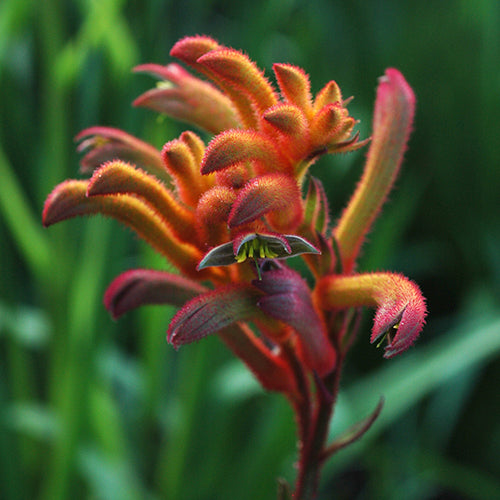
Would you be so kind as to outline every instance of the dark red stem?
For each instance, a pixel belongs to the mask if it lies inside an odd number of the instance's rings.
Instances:
[[[328,318],[331,334],[330,338],[336,349],[338,356],[337,363],[334,370],[323,379],[315,378],[316,388],[316,395],[314,406],[309,402],[310,408],[306,409],[300,408],[299,412],[312,415],[309,432],[304,438],[301,444],[297,478],[295,492],[293,496],[294,500],[311,500],[316,497],[321,469],[326,456],[325,452],[328,432],[339,390],[344,358],[360,326],[359,313],[352,315],[346,312],[340,317],[333,315]],[[349,338],[347,343],[342,342],[347,334]]]
[[[316,403],[309,434],[301,447],[301,453],[299,461],[299,469],[294,496],[294,500],[310,500],[315,498],[317,492],[321,468],[323,461],[323,452],[327,439],[329,426],[333,413],[334,406],[338,392],[343,359],[339,359],[335,370],[329,375],[323,379],[317,381]]]

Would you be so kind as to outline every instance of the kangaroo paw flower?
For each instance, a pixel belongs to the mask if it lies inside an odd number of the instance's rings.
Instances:
[[[196,247],[189,243],[180,240],[175,236],[162,218],[144,202],[134,196],[125,194],[117,195],[87,196],[88,181],[68,180],[56,186],[45,202],[42,218],[43,224],[47,227],[57,222],[78,216],[101,214],[116,219],[132,229],[155,249],[164,255],[187,274],[192,276],[196,274],[196,264],[200,259],[202,254]]]
[[[413,120],[415,105],[415,97],[411,88],[398,70],[390,68],[380,80],[377,92],[373,122],[373,135],[363,175],[355,191],[334,230],[334,235],[340,247],[345,272],[351,272],[360,250],[365,237],[384,203],[393,185],[398,173],[409,136]]]
[[[292,327],[297,335],[301,355],[308,368],[317,372],[320,376],[324,376],[334,369],[336,358],[336,353],[328,338],[325,325],[320,314],[312,303],[310,291],[306,283],[297,272],[283,267],[264,272],[261,280],[255,280],[254,285],[266,294],[258,302],[260,309],[270,316],[284,322]]]
[[[248,285],[228,285],[198,296],[185,304],[183,308],[175,315],[168,329],[167,341],[177,348],[182,345],[198,340],[210,334],[216,333],[223,329],[240,321],[244,321],[259,316],[260,312],[256,305],[259,294],[255,288]]]
[[[209,132],[215,134],[229,128],[237,128],[241,126],[240,121],[229,98],[210,83],[202,80],[194,76],[177,64],[173,63],[166,66],[151,64],[140,65],[133,69],[137,72],[145,72],[157,77],[162,80],[157,87],[148,91],[137,98],[133,104],[137,106],[146,107],[158,112],[166,114],[181,121],[189,123]]]
[[[179,238],[187,240],[192,233],[192,228],[194,224],[194,215],[181,204],[176,199],[172,192],[168,189],[154,177],[121,161],[116,160],[105,164],[95,171],[88,184],[87,193],[89,197],[108,195],[134,195],[148,204],[165,222]]]
[[[167,341],[176,348],[215,334],[245,363],[265,389],[282,392],[291,403],[296,414],[300,441],[296,498],[314,498],[320,465],[328,456],[361,436],[378,415],[381,405],[364,421],[325,448],[329,420],[338,392],[342,363],[357,325],[347,309],[366,305],[376,309],[370,341],[378,346],[387,341],[384,357],[392,357],[408,348],[418,338],[427,314],[425,301],[417,285],[401,275],[388,273],[353,274],[360,249],[396,178],[413,120],[415,100],[412,90],[398,70],[388,69],[378,84],[371,143],[363,175],[349,203],[332,230],[329,203],[321,181],[307,172],[321,155],[353,151],[368,143],[354,130],[358,120],[351,116],[337,83],[330,81],[314,96],[307,72],[290,64],[273,64],[275,86],[244,52],[225,47],[206,35],[181,38],[170,53],[202,76],[195,76],[178,64],[144,64],[134,69],[160,79],[156,87],[139,96],[133,104],[166,114],[213,134],[207,146],[197,134],[187,131],[164,145],[161,152],[151,145],[115,128],[90,127],[78,135],[82,174],[92,174],[91,180],[69,180],[56,186],[45,202],[42,219],[45,226],[77,216],[100,214],[119,220],[166,258],[181,274],[137,268],[120,274],[105,291],[104,304],[114,318],[142,305],[171,304],[180,307],[167,329]],[[308,280],[287,266],[287,258],[301,255],[309,269]]]
[[[349,276],[330,275],[323,278],[318,282],[315,292],[318,302],[323,309],[330,310],[364,306],[377,307],[370,342],[374,343],[378,341],[378,345],[387,340],[384,357],[389,358],[401,353],[413,344],[423,327],[427,310],[424,298],[418,286],[402,275],[390,273],[375,273]]]
[[[95,126],[86,129],[82,131],[75,137],[75,141],[80,143],[76,149],[84,155],[80,162],[82,173],[90,173],[105,163],[119,158],[125,162],[133,163],[159,178],[169,183],[170,178],[163,165],[159,151],[151,145],[121,130],[109,127]]]
[[[104,305],[115,319],[131,310],[144,305],[163,304],[175,305],[179,307],[196,296],[207,291],[205,287],[194,281],[176,274],[161,271],[146,269],[134,269],[118,275],[109,286],[104,295]]]
[[[303,215],[301,193],[298,185],[294,177],[281,174],[269,174],[260,176],[249,182],[242,188],[232,207],[228,222],[229,227],[234,227],[251,222],[266,214],[273,220],[273,227],[280,231],[293,231],[300,224]]]

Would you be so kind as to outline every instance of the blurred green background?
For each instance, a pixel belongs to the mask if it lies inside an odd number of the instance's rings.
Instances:
[[[194,499],[275,499],[277,475],[293,481],[295,453],[294,417],[281,396],[263,393],[243,368],[214,337],[174,352],[164,340],[172,309],[147,307],[114,323],[101,305],[105,286],[120,272],[138,266],[165,268],[165,264],[131,234],[109,219],[75,220],[44,230],[39,219],[45,197],[57,183],[79,174],[73,138],[82,128],[98,124],[122,128],[159,146],[184,130],[181,125],[129,105],[132,100],[155,83],[149,76],[131,74],[132,66],[145,62],[167,63],[169,49],[182,35],[209,34],[224,44],[245,50],[269,74],[272,62],[293,62],[309,71],[314,92],[334,78],[347,96],[356,95],[350,106],[364,138],[369,134],[377,79],[389,65],[400,69],[417,93],[417,118],[404,166],[390,201],[365,246],[361,267],[366,270],[397,269],[418,282],[428,299],[430,314],[421,339],[408,353],[388,362],[368,341],[371,313],[367,313],[358,341],[348,361],[332,430],[332,436],[366,415],[384,394],[386,403],[381,418],[359,443],[335,456],[325,468],[320,499],[498,499],[500,488],[500,305],[500,127],[500,2],[493,0],[424,2],[391,0],[258,0],[248,1],[2,0],[0,7],[0,497],[8,499]],[[329,190],[333,218],[342,209],[362,169],[364,152],[324,159],[312,169]]]

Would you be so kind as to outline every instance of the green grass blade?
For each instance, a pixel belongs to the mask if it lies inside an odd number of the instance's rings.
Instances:
[[[21,254],[29,266],[32,273],[38,277],[45,276],[49,269],[51,252],[49,244],[38,217],[35,217],[22,189],[4,152],[0,146],[0,213],[3,217]]]

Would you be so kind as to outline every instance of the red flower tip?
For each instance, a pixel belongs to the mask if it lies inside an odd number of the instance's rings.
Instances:
[[[244,54],[240,51],[229,48],[220,48],[217,50],[210,51],[198,58],[197,62],[204,67],[208,68],[214,75],[241,92],[249,95],[258,110],[262,111],[277,103],[277,98],[272,87],[266,79],[262,71]]]
[[[75,216],[85,214],[86,198],[86,193],[88,181],[78,180],[67,180],[56,186],[46,199],[42,215],[42,224],[47,227],[56,223]]]
[[[121,130],[109,127],[95,126],[83,130],[75,137],[75,141],[80,143],[76,149],[81,153],[85,153],[80,162],[82,172],[92,172],[101,165],[106,162],[119,158],[124,161],[135,164],[156,175],[161,178],[165,178],[159,151],[151,145]]]
[[[251,130],[229,130],[220,134],[209,143],[201,167],[201,173],[204,175],[225,169],[247,160],[258,161],[265,164],[268,169],[272,170],[276,170],[276,166],[282,161],[279,154],[271,140],[256,132]]]
[[[294,104],[298,107],[303,110],[306,115],[309,115],[311,110],[311,104],[310,83],[309,78],[303,69],[289,64],[274,64],[273,67],[282,95],[288,102]]]
[[[413,344],[424,326],[427,310],[424,298],[418,286],[407,278],[399,274],[387,273],[374,273],[348,276],[329,275],[319,281],[315,291],[318,302],[323,309],[341,309],[351,307],[369,306],[377,308],[370,340],[372,344],[378,340],[378,346],[387,338],[388,344],[385,349],[384,357],[389,358],[401,353]]]
[[[188,64],[193,64],[204,54],[219,47],[219,44],[213,39],[207,36],[193,36],[189,37],[186,37],[178,41],[172,48],[170,52],[170,55],[179,59]]]
[[[202,293],[206,292],[206,288],[196,282],[175,274],[155,270],[143,269],[134,269],[121,274],[110,284],[104,295],[104,305],[115,319],[133,309],[144,305],[161,304],[168,304],[182,306],[187,301]]]
[[[390,358],[404,351],[412,345],[418,337],[425,323],[425,318],[427,311],[425,300],[416,284],[409,281],[408,292],[393,302],[383,304],[377,311],[375,317],[370,342],[374,343],[378,341],[378,346],[387,338],[387,343],[384,354],[384,358]]]
[[[268,109],[263,116],[264,120],[271,125],[277,130],[286,135],[302,139],[300,142],[304,142],[303,140],[303,136],[307,137],[307,132],[308,122],[303,112],[296,106],[292,104],[285,104],[281,103]],[[305,144],[301,144],[300,148],[304,149],[307,144],[307,140]],[[297,143],[295,148],[300,147]]]

